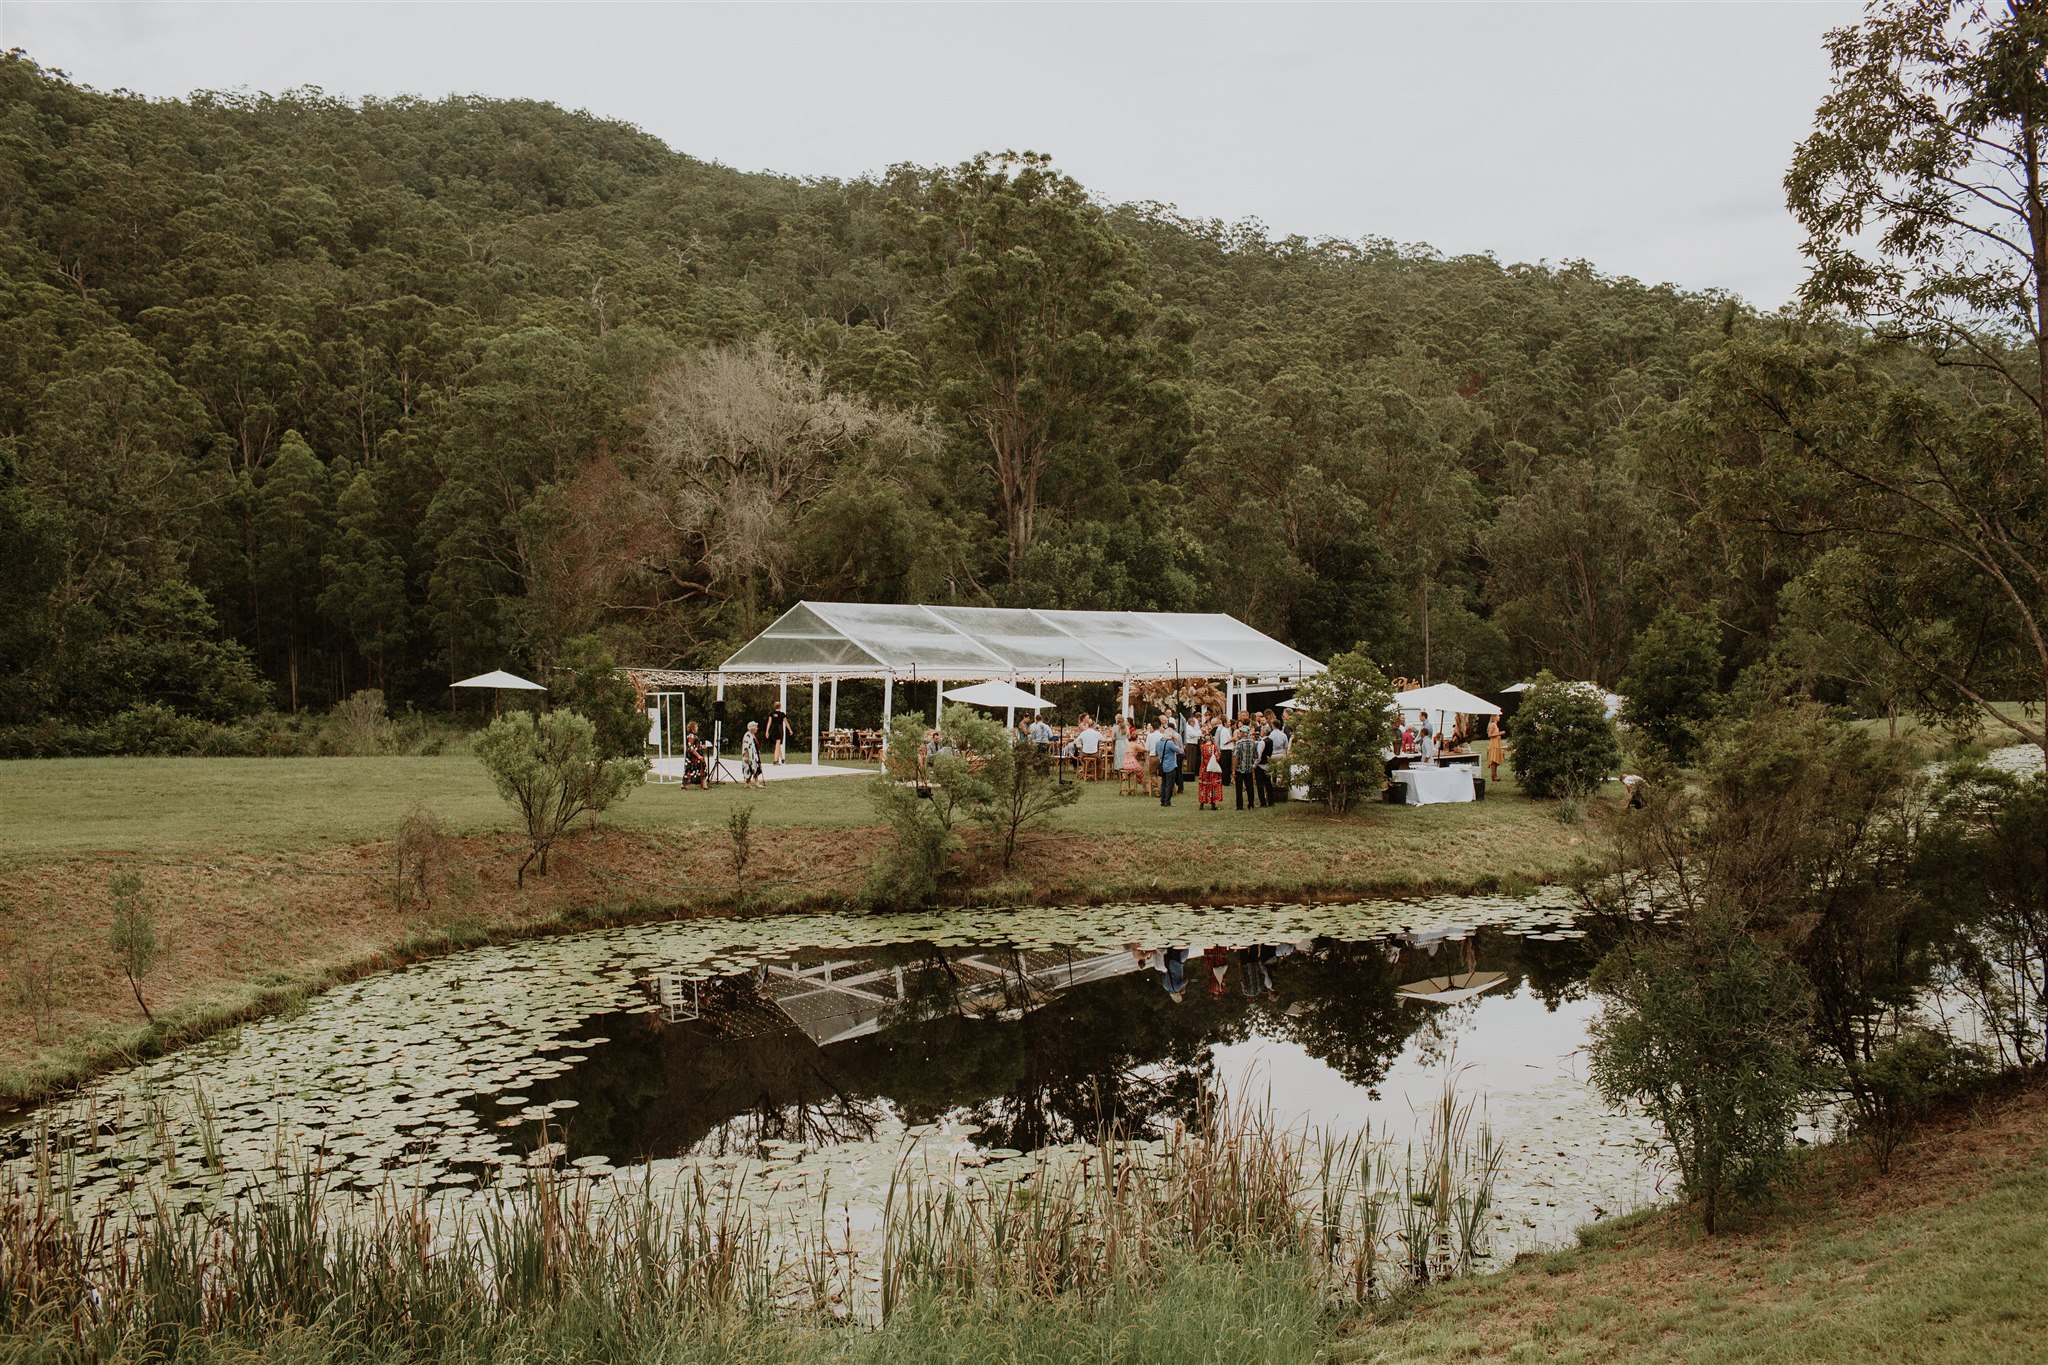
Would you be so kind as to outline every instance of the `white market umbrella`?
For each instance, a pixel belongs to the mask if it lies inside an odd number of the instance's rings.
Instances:
[[[942,695],[947,699],[978,706],[993,708],[1037,709],[1049,706],[1050,702],[1007,682],[999,681],[989,681],[944,691]]]
[[[1448,1005],[1461,1003],[1501,984],[1507,979],[1505,973],[1494,971],[1472,971],[1427,979],[1399,987],[1397,992],[1402,998],[1422,1002]]]
[[[1407,690],[1396,694],[1394,700],[1397,707],[1405,711],[1418,711],[1457,714],[1500,715],[1502,710],[1499,706],[1451,684],[1441,683],[1426,687]]]
[[[451,688],[472,688],[479,689],[547,691],[543,685],[502,670],[497,670],[452,683]]]

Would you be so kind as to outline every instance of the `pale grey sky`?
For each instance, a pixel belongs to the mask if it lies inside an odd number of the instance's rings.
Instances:
[[[1859,5],[1710,3],[1305,5],[363,3],[109,4],[0,2],[0,47],[14,47],[92,87],[174,97],[200,88],[278,90],[311,84],[343,96],[468,93],[545,99],[636,124],[683,152],[742,168],[847,178],[898,162],[953,163],[981,149],[1038,149],[1106,199],[1169,201],[1193,216],[1261,219],[1277,233],[1385,237],[1518,260],[1588,259],[1605,271],[1735,291],[1766,308],[1788,300],[1802,275],[1798,232],[1784,209],[1779,179],[1827,84],[1823,34],[1858,17]]]

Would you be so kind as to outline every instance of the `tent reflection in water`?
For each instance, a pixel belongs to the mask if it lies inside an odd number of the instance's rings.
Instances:
[[[1498,971],[1479,971],[1475,970],[1434,977],[1400,986],[1396,993],[1403,999],[1443,1005],[1456,1005],[1474,998],[1506,981],[1508,974]]]

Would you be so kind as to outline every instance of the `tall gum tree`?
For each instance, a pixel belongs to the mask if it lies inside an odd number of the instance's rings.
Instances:
[[[892,210],[916,246],[922,270],[939,281],[940,299],[924,326],[940,412],[981,444],[992,475],[1007,539],[1007,569],[1013,577],[1036,534],[1042,480],[1059,454],[1090,442],[1116,439],[1116,429],[1159,399],[1160,357],[1139,257],[1080,184],[1057,172],[1041,153],[984,154],[932,179],[918,208],[898,199]]]
[[[1893,420],[1872,431],[1809,430],[1794,407],[1778,413],[1796,456],[1840,502],[1805,519],[1914,572],[1945,560],[1999,601],[2041,696],[2048,695],[2048,548],[2039,516],[2048,475],[2048,192],[2044,192],[2044,128],[2048,122],[2048,6],[2029,0],[1998,6],[1949,0],[1877,0],[1860,23],[1829,35],[1833,85],[1785,178],[1789,207],[1804,228],[1812,268],[1802,290],[1809,306],[1841,310],[1879,334],[1925,345],[1942,363],[1976,370],[1991,383],[1968,390],[2027,415],[2025,442],[1981,441],[1983,421],[1953,423],[1891,400]],[[1975,680],[1968,648],[1904,657],[2033,743],[2048,747],[2048,727],[1995,705]],[[1937,439],[1944,428],[1960,428],[1965,447]]]

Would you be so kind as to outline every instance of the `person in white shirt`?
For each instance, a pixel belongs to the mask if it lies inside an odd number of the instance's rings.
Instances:
[[[1214,733],[1223,786],[1227,790],[1234,790],[1234,734],[1226,712],[1219,720]]]
[[[1092,718],[1084,718],[1081,730],[1076,740],[1081,756],[1092,757],[1097,754],[1102,744],[1103,736],[1093,723]]]

